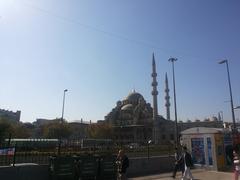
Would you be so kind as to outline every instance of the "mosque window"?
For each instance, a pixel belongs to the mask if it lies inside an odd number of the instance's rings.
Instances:
[[[165,140],[166,139],[166,135],[164,133],[162,136],[162,140]]]
[[[166,128],[165,130],[165,127],[162,127],[161,130],[163,132],[165,132]]]

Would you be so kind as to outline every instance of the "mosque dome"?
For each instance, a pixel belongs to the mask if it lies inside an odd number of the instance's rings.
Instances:
[[[133,110],[133,105],[131,104],[127,104],[125,105],[120,109],[124,111],[129,111]]]
[[[144,99],[142,95],[139,93],[135,92],[135,90],[129,94],[126,98],[126,100],[128,100],[130,102],[134,103],[138,103],[139,99]]]

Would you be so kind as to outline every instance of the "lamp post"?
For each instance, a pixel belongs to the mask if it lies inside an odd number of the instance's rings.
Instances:
[[[230,76],[228,64],[228,60],[223,60],[217,63],[222,64],[226,63],[224,64],[226,64],[228,79],[229,88],[230,96],[231,108],[232,114],[233,128],[233,132],[237,131],[236,130],[235,116],[233,103],[232,92],[230,78]]]
[[[173,80],[174,96],[174,102],[175,118],[175,142],[176,140],[175,144],[176,148],[178,145],[178,134],[177,119],[177,110],[176,101],[176,97],[175,82],[175,77],[174,66],[174,62],[177,61],[177,58],[169,58],[168,61],[171,62],[172,62],[172,66]]]
[[[65,93],[69,90],[65,89],[64,91],[63,98],[63,103],[62,110],[61,123],[63,123],[64,112],[65,102]]]
[[[240,109],[240,106],[236,106],[235,105],[234,110],[239,109]],[[238,128],[237,127],[237,129],[238,129]]]
[[[64,124],[63,123],[64,112],[65,100],[65,93],[69,90],[66,89],[64,90],[63,99],[62,114],[60,122],[60,124]],[[60,157],[61,149],[61,136],[59,133],[58,147],[58,154]],[[63,125],[59,125],[61,126]]]
[[[219,121],[220,119],[223,123],[223,111],[219,111],[219,113],[218,113],[220,118]]]
[[[152,141],[150,139],[147,143],[148,147],[147,145],[148,151],[148,160],[149,158],[149,145],[150,145]]]
[[[240,106],[236,106],[236,107],[233,108],[235,109],[240,109]]]

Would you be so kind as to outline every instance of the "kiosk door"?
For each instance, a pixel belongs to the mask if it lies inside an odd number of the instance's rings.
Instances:
[[[207,151],[208,161],[208,165],[213,165],[213,161],[212,150],[212,145],[211,138],[209,137],[207,137]]]
[[[204,138],[193,138],[191,139],[192,147],[192,153],[193,163],[196,164],[205,165],[206,162],[205,161],[204,145]]]

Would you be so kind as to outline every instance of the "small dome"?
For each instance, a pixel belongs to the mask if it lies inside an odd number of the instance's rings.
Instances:
[[[116,105],[117,107],[121,106],[122,102],[121,101],[117,101]]]
[[[127,104],[125,105],[120,109],[124,111],[129,111],[133,110],[133,105],[131,104]]]
[[[129,94],[126,98],[126,100],[128,100],[130,102],[138,103],[138,102],[140,98],[144,100],[143,96],[139,93],[135,92],[135,90]]]
[[[213,116],[210,118],[210,121],[217,121],[218,120],[217,117]]]

